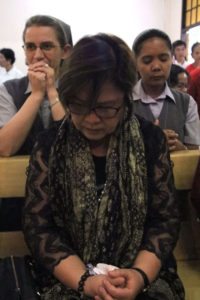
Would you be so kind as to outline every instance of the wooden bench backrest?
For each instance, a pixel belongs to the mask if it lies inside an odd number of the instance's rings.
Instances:
[[[25,192],[26,171],[29,161],[29,156],[15,156],[8,158],[0,158],[0,198],[23,197]],[[191,189],[193,179],[194,175],[197,165],[200,154],[200,151],[196,150],[191,150],[189,151],[181,151],[172,153],[171,156],[174,166],[174,173],[176,189],[185,190]],[[28,252],[28,250],[25,244],[22,232],[0,232],[0,257],[8,256],[12,254],[17,255],[22,255]]]
[[[197,169],[198,162],[200,155],[200,151],[198,150],[186,150],[182,151],[172,152],[170,156],[172,161],[173,161],[174,166],[173,167],[173,171],[175,182],[176,189],[181,190],[190,190],[192,187],[192,185],[196,169]]]
[[[195,173],[198,163],[200,155],[200,150],[189,150],[187,151],[180,151],[171,153],[171,158],[174,165],[173,170],[175,182],[176,189],[179,190],[177,194],[179,200],[181,204],[182,210],[182,218],[181,229],[178,242],[175,251],[175,256],[178,261],[186,260],[193,260],[200,259],[200,248],[199,235],[200,225],[196,222],[196,218],[194,210],[190,202],[190,193],[192,186]]]
[[[24,197],[25,191],[26,171],[27,165],[28,167],[29,156],[12,156],[14,157],[4,158],[0,157],[0,198],[22,197]]]
[[[29,160],[29,156],[15,156],[8,158],[0,158],[0,198],[24,197],[25,192],[26,170]],[[0,232],[0,257],[3,257],[11,255],[24,255],[29,253],[28,249],[25,243],[23,233],[20,231],[16,231],[14,232]]]

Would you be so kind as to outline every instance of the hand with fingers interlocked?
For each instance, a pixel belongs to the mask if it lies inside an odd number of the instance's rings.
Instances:
[[[177,133],[173,130],[171,129],[163,129],[163,131],[166,137],[170,152],[171,151],[185,150],[186,148],[186,146],[180,141],[178,137],[179,137]],[[154,123],[154,125],[159,126],[160,123],[158,119],[156,119]]]
[[[144,285],[143,279],[140,274],[132,269],[117,269],[112,271],[109,271],[107,275],[97,275],[90,277],[87,281],[85,288],[85,293],[93,296],[97,300],[133,300],[138,294],[142,289]]]
[[[105,286],[105,284],[108,284],[114,288],[123,288],[125,285],[125,280],[124,276],[118,275],[120,276],[110,276],[108,273],[107,275],[97,274],[99,275],[91,276],[86,280],[84,288],[84,293],[87,295],[94,297],[98,299],[112,299],[112,296],[107,293],[104,292]]]
[[[47,96],[53,88],[54,91],[56,89],[55,84],[55,73],[53,68],[43,61],[40,61],[33,64],[29,65],[28,72],[28,76],[31,86],[32,90],[32,94],[33,93],[41,94],[42,99],[43,98],[46,92]]]

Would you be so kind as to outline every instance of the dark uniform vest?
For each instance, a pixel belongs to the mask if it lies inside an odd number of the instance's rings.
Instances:
[[[171,99],[168,96],[164,101],[164,103],[159,117],[160,127],[163,129],[171,129],[175,131],[179,135],[179,139],[182,143],[184,141],[185,131],[185,126],[186,118],[188,110],[190,97],[188,94],[182,93],[171,89],[172,92],[175,99],[176,103]],[[142,117],[147,120],[154,122],[156,120],[155,119],[148,104],[144,103],[140,100],[135,100],[133,105],[134,113]]]
[[[19,79],[15,79],[4,82],[4,86],[5,86],[8,92],[12,97],[15,105],[18,111],[20,109],[28,97],[29,97],[30,93],[25,93],[27,89],[28,85],[28,77],[23,77]],[[44,128],[42,120],[39,114],[38,114],[28,135],[22,146],[16,154],[17,155],[29,155],[31,152],[37,136],[39,132],[40,132],[45,129]]]

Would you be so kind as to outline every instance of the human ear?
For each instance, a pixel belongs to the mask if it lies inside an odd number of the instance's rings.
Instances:
[[[63,52],[62,59],[66,59],[66,58],[70,56],[68,55],[70,55],[72,50],[72,46],[70,44],[66,44],[63,49]]]

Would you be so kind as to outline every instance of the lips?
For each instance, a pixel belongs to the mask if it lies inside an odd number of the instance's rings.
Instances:
[[[156,81],[159,80],[165,80],[164,76],[152,76],[151,79]]]
[[[90,132],[97,132],[101,131],[101,129],[87,128],[84,129]]]

